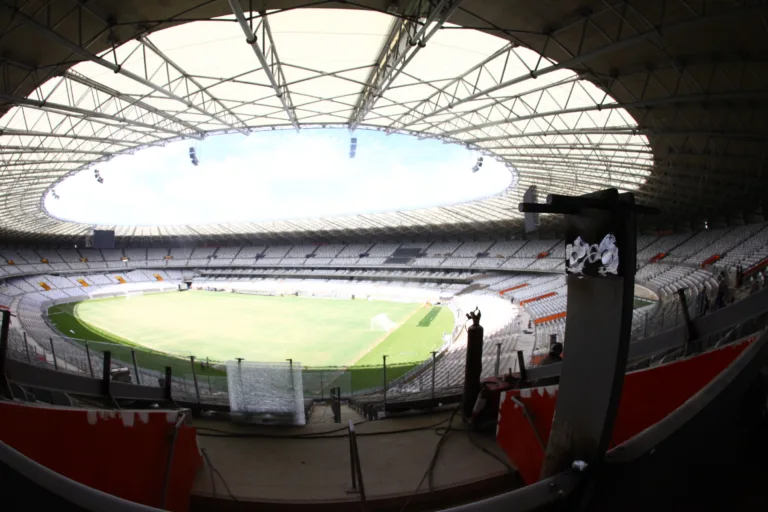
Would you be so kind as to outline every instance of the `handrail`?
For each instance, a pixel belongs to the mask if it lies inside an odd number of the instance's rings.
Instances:
[[[562,502],[581,486],[586,479],[584,473],[575,470],[565,472],[504,494],[453,508],[444,509],[444,512],[496,512],[500,511],[529,512],[541,510],[546,506]]]
[[[760,367],[768,360],[768,329],[762,331],[758,339],[737,356],[733,362],[719,374],[678,408],[667,416],[611,450],[606,455],[606,462],[613,463],[625,463],[635,459],[653,448],[672,435],[690,421],[724,392],[728,386],[750,366],[759,371]]]
[[[91,396],[101,396],[99,389],[101,380],[65,372],[58,372],[9,358],[6,362],[6,370],[9,380],[25,385]],[[693,320],[701,340],[768,313],[768,286],[758,292],[711,314]],[[630,346],[630,359],[646,357],[650,355],[684,345],[686,341],[684,327],[677,327],[663,333],[633,342]],[[162,388],[114,382],[112,388],[115,398],[151,400],[163,400]],[[560,375],[562,362],[546,366],[529,368],[528,377],[531,381]],[[415,368],[422,370],[429,367],[432,361],[428,360]],[[196,404],[190,404],[195,408],[200,407]]]
[[[758,292],[713,313],[693,320],[699,337],[691,342],[695,343],[745,322],[752,320],[761,315],[768,313],[768,286]],[[629,360],[650,356],[656,353],[686,345],[686,330],[684,326],[678,326],[654,336],[638,340],[630,344]],[[556,363],[546,366],[530,368],[528,372],[529,379],[534,380],[559,376],[563,363]]]
[[[66,477],[36,462],[4,443],[0,440],[0,461],[24,477],[61,498],[86,510],[94,512],[101,512],[107,510],[115,512],[160,512],[162,510],[126,500],[89,487]]]
[[[624,464],[631,463],[668,439],[718,399],[725,400],[730,398],[726,395],[734,384],[738,384],[737,379],[758,372],[768,359],[768,330],[764,330],[759,338],[746,349],[723,371],[682,405],[663,419],[608,452],[604,461],[608,464]],[[589,474],[575,468],[550,478],[492,498],[448,509],[445,512],[494,512],[498,510],[513,510],[517,512],[525,512],[544,509],[546,506],[565,499],[583,483]]]

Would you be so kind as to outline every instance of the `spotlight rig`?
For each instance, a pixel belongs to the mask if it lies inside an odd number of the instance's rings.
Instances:
[[[191,162],[194,166],[198,166],[199,162],[199,161],[196,155],[196,151],[194,147],[190,147],[189,150],[189,155]]]
[[[94,176],[97,182],[101,184],[105,183],[104,182],[104,179],[102,178],[98,169],[95,169],[94,172]]]
[[[472,167],[472,172],[475,173],[479,171],[483,164],[483,157],[478,157],[476,164]]]
[[[350,141],[350,148],[349,157],[351,158],[355,158],[357,146],[357,139],[356,137],[352,137]]]

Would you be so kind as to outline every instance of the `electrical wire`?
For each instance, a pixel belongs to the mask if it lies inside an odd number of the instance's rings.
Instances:
[[[234,495],[231,491],[226,481],[218,470],[212,464],[205,448],[202,448],[201,451],[211,471],[212,477],[211,476],[212,482],[214,481],[213,476],[214,472],[221,480],[230,497],[235,501],[239,501]],[[214,487],[214,493],[215,491],[215,485]]]
[[[517,470],[513,466],[496,454],[484,447],[477,443],[474,433],[471,429],[466,429],[467,434],[468,438],[473,445],[474,446],[489,456],[495,459],[500,463],[505,466],[510,473],[516,474]]]
[[[282,439],[321,439],[344,438],[349,436],[346,434],[327,435],[349,429],[346,426],[341,428],[322,433],[313,433],[289,435],[281,435],[258,433],[235,433],[207,427],[197,427],[198,431],[197,435],[205,437],[257,438]],[[435,429],[452,418],[452,416],[430,425],[390,431],[368,432],[357,432],[356,437],[376,436],[397,434],[418,431]],[[199,432],[200,430],[208,430],[216,433]],[[355,426],[366,422],[362,421],[354,424]],[[458,408],[453,411],[454,416]]]
[[[429,480],[428,484],[431,493],[433,491],[432,474],[440,452],[442,447],[451,431],[453,420],[456,414],[461,408],[461,406],[457,406],[452,412],[449,418],[448,418],[437,425],[448,422],[448,426],[435,429],[435,433],[441,437],[436,446],[433,455],[427,468],[416,488],[403,505],[399,512],[404,512],[416,496],[421,488],[425,480]]]
[[[316,422],[314,423],[322,423],[322,421],[324,418],[327,412],[330,407],[330,405],[326,403],[323,414],[321,415],[320,419]]]
[[[347,426],[324,432],[296,434],[279,434],[257,433],[250,432],[244,433],[233,432],[214,428],[201,426],[197,427],[198,433],[196,435],[206,437],[221,437],[246,438],[251,437],[255,438],[288,439],[304,439],[323,438],[346,437],[346,434],[334,436],[326,435],[348,430]],[[354,423],[355,426],[367,422],[365,420]],[[213,433],[199,432],[202,430],[211,432]]]

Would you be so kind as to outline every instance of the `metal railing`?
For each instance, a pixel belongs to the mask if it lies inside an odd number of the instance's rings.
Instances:
[[[102,352],[111,351],[111,366],[117,380],[136,385],[163,387],[166,366],[172,366],[172,388],[174,395],[193,402],[225,405],[228,400],[228,386],[223,362],[201,357],[193,358],[193,354],[171,354],[138,349],[126,345],[82,340],[55,335],[33,341],[22,331],[11,329],[9,336],[8,358],[32,365],[48,367],[57,371],[98,378],[103,365]],[[391,365],[307,367],[303,370],[304,396],[309,399],[325,399],[331,387],[340,387],[344,398],[375,393],[386,393],[390,396],[429,392],[433,395],[441,389],[452,388],[463,381],[463,336],[461,326],[457,325],[458,336],[447,342],[428,359]],[[670,296],[660,304],[639,310],[633,317],[633,342],[657,338],[664,332],[675,332],[684,327],[685,319],[677,296]],[[515,334],[487,336],[483,358],[483,376],[519,371]],[[717,312],[712,301],[710,310],[704,311],[696,296],[686,292],[689,317],[698,321]],[[543,330],[536,335],[532,354],[546,353],[549,346],[549,331]],[[735,298],[749,297],[748,291],[736,291]],[[46,322],[38,332],[50,332],[53,328]],[[718,333],[721,337],[713,342],[721,342],[726,333]],[[54,302],[50,301],[38,307],[46,307]]]

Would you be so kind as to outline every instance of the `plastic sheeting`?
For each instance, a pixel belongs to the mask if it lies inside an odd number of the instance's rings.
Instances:
[[[254,423],[304,425],[306,421],[304,410],[304,397],[301,364],[296,362],[265,363],[261,362],[230,361],[226,363],[230,408],[233,420]]]

